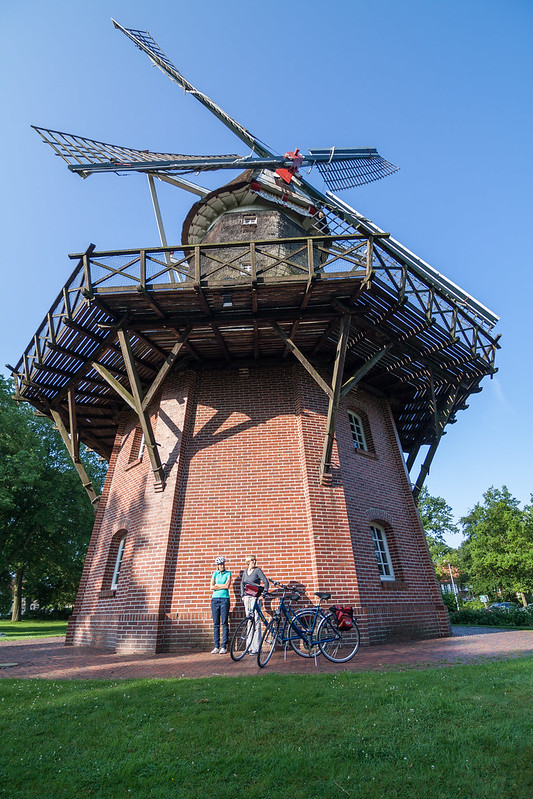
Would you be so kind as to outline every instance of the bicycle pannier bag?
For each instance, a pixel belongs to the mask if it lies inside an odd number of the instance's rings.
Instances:
[[[264,587],[256,583],[245,583],[244,593],[245,595],[255,597],[259,597],[263,593]]]
[[[334,605],[331,609],[335,614],[337,623],[338,630],[350,630],[353,626],[353,608],[349,606]]]

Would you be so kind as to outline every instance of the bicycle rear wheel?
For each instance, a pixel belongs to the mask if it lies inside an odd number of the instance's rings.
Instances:
[[[354,619],[352,629],[346,630],[338,629],[335,615],[332,612],[322,619],[317,630],[317,637],[318,645],[322,653],[329,660],[336,663],[343,663],[348,661],[353,658],[359,649],[360,641],[360,632]]]
[[[255,629],[255,622],[254,618],[250,616],[242,620],[237,627],[233,635],[230,646],[230,652],[231,658],[235,661],[240,661],[246,654],[253,640]]]
[[[278,636],[280,624],[280,617],[274,617],[268,624],[263,634],[259,648],[258,655],[258,666],[263,667],[267,664],[271,657],[278,639]]]
[[[292,649],[295,653],[303,657],[316,657],[320,652],[318,643],[309,646],[304,638],[295,638],[291,637],[295,634],[292,624],[288,631],[291,636],[289,643]],[[315,614],[316,612],[314,608],[308,608],[300,611],[296,614],[293,622],[304,630],[303,631],[309,635],[312,630],[315,623]],[[316,632],[313,640],[316,641]],[[320,621],[320,614],[317,619]]]

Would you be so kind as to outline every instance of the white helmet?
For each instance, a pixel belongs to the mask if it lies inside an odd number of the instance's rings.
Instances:
[[[225,563],[225,557],[223,556],[219,556],[215,559],[215,563],[217,566]]]

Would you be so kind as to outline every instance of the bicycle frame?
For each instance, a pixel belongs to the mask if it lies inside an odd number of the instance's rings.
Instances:
[[[300,639],[304,641],[305,646],[310,650],[316,643],[313,639],[313,635],[316,629],[318,619],[324,617],[324,613],[320,606],[321,598],[316,606],[301,609],[314,612],[313,622],[308,632],[298,625],[297,614],[290,605],[290,599],[288,605],[285,599],[285,595],[287,591],[286,587],[283,587],[283,593],[280,600],[280,603],[274,615],[276,615],[283,619],[283,624],[278,635],[278,640],[280,644],[286,647],[289,642]],[[286,634],[288,628],[289,634],[291,630],[295,633],[294,635]]]

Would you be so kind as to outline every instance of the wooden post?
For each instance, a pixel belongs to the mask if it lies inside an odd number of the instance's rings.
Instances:
[[[84,467],[79,458],[79,453],[76,461],[75,451],[73,445],[73,437],[71,432],[70,436],[62,419],[58,411],[50,408],[50,412],[67,450],[77,471],[83,486],[91,502],[95,513],[98,507],[98,503],[100,498],[95,491],[92,483],[88,476]]]
[[[341,394],[344,365],[349,335],[351,319],[350,314],[344,314],[341,319],[339,337],[336,352],[332,383],[332,389],[329,401],[326,428],[326,432],[320,469],[320,482],[322,483],[325,475],[331,473],[331,457],[335,433],[336,421]]]
[[[430,469],[431,464],[443,434],[446,425],[451,415],[459,389],[456,385],[452,390],[447,399],[446,404],[438,416],[438,435],[435,441],[431,445],[422,464],[418,478],[413,489],[413,497],[416,503]]]
[[[156,484],[163,488],[165,484],[165,476],[149,418],[143,407],[143,393],[141,384],[135,364],[130,342],[124,330],[120,328],[117,333],[129,380],[131,391],[135,406],[135,409],[139,419],[150,461],[156,482]]]

